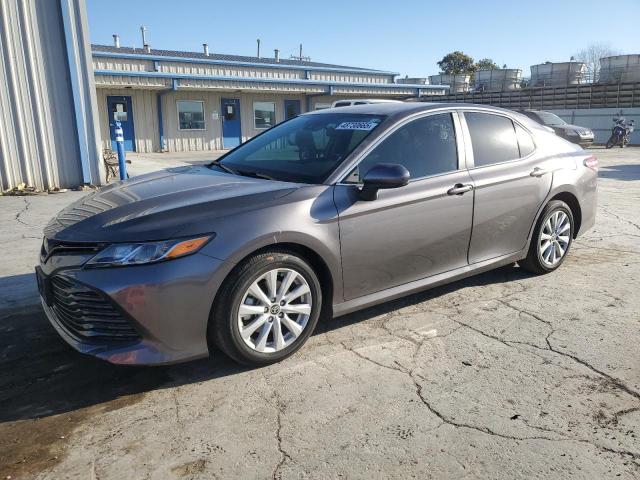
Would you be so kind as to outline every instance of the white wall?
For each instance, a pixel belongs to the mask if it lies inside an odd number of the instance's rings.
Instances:
[[[168,151],[173,152],[211,150],[223,149],[221,126],[221,98],[238,98],[240,103],[242,142],[261,132],[254,128],[253,101],[275,102],[277,123],[284,120],[284,100],[300,100],[302,113],[306,108],[306,100],[304,95],[294,94],[289,95],[261,93],[242,93],[187,90],[166,92],[162,97],[163,120],[165,144]],[[102,149],[111,147],[106,98],[110,95],[124,95],[131,96],[134,122],[136,151],[144,153],[160,151],[157,106],[157,90],[115,89],[98,88],[98,108],[100,116],[100,128],[102,135]],[[205,110],[205,130],[178,130],[177,100],[190,100],[203,101]],[[217,119],[212,116],[217,111]]]
[[[115,89],[105,89],[99,88],[97,91],[97,104],[102,142],[102,149],[106,149],[111,148],[111,144],[108,113],[107,108],[107,97],[112,95],[119,96],[130,96],[132,100],[132,106],[134,122],[135,136],[135,146],[137,152],[148,153],[160,150],[156,97],[157,91],[149,90]]]
[[[612,108],[602,108],[600,109],[550,110],[554,113],[569,123],[589,128],[593,130],[595,135],[595,143],[604,144],[610,136],[614,124],[612,118],[622,115],[628,120],[635,120],[636,128],[630,139],[630,144],[635,145],[640,145],[640,108],[624,108],[620,109]]]
[[[84,182],[99,184],[101,180],[101,165],[98,147],[97,117],[95,110],[95,88],[91,62],[85,4],[83,0],[43,1],[15,0],[0,0],[0,188],[9,189],[23,183],[41,189],[60,187],[73,187]],[[86,160],[83,176],[82,158]]]

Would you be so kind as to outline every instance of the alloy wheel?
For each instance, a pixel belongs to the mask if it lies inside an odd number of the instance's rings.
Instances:
[[[243,295],[237,314],[237,321],[240,334],[245,344],[255,351],[263,353],[273,353],[284,349],[296,341],[306,327],[312,311],[313,301],[311,290],[307,281],[299,272],[286,268],[277,268],[263,274],[254,281]]]
[[[569,247],[571,230],[571,222],[568,215],[561,210],[557,210],[549,216],[545,222],[540,235],[539,246],[540,259],[549,267],[554,267],[565,255]]]

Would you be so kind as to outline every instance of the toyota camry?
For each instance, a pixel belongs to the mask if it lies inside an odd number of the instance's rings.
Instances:
[[[502,109],[465,104],[385,103],[329,109],[303,114],[267,130],[208,165],[172,168],[122,181],[93,192],[59,213],[47,226],[36,272],[44,310],[58,333],[77,350],[119,364],[166,364],[207,356],[214,348],[247,365],[266,365],[292,355],[305,343],[321,318],[339,315],[515,262],[535,275],[554,272],[568,256],[573,240],[595,224],[597,160],[576,145],[562,139],[522,114]]]

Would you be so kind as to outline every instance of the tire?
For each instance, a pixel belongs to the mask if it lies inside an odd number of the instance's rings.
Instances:
[[[315,328],[320,315],[322,304],[322,290],[316,273],[306,260],[290,252],[274,250],[254,255],[240,264],[231,272],[219,291],[209,322],[208,336],[210,341],[231,358],[240,363],[251,366],[262,366],[274,363],[291,356],[304,344]],[[296,292],[306,291],[305,284],[309,292],[294,298],[289,303],[285,300]],[[275,270],[275,289],[271,290],[269,280]],[[253,325],[259,325],[247,339],[247,332],[252,331]],[[252,313],[240,315],[240,307]],[[283,300],[269,298],[273,292]],[[289,287],[283,292],[288,279],[292,279]],[[240,332],[244,328],[245,338]],[[293,313],[294,310],[307,313]]]
[[[615,144],[616,142],[614,136],[612,135],[607,142],[605,147],[608,149],[612,148]]]
[[[563,201],[555,200],[548,203],[540,215],[533,233],[527,257],[518,263],[521,267],[533,273],[542,274],[553,272],[563,263],[569,252],[573,238],[575,222],[570,207]],[[549,226],[553,226],[553,217],[558,221],[557,230],[566,228],[565,217],[570,227],[559,236]],[[551,239],[543,239],[551,244],[546,248],[542,249],[543,234]],[[555,257],[562,251],[560,258]]]

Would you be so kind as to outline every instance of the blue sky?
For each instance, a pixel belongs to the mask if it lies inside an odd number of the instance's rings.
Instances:
[[[437,73],[437,61],[450,51],[461,50],[477,59],[489,57],[499,64],[522,68],[527,77],[530,65],[547,61],[567,61],[573,53],[593,42],[604,42],[624,53],[640,53],[640,0],[619,0],[615,2],[560,0],[511,1],[483,0],[430,1],[426,0],[353,0],[309,2],[302,0],[222,1],[208,0],[87,0],[92,43],[112,44],[112,34],[118,33],[124,46],[141,46],[139,25],[148,27],[147,39],[153,48],[200,51],[202,43],[209,43],[212,52],[255,56],[257,38],[261,39],[263,56],[273,56],[273,48],[279,48],[283,57],[297,53],[299,43],[303,43],[304,53],[316,61],[390,70],[411,76],[425,76]]]

